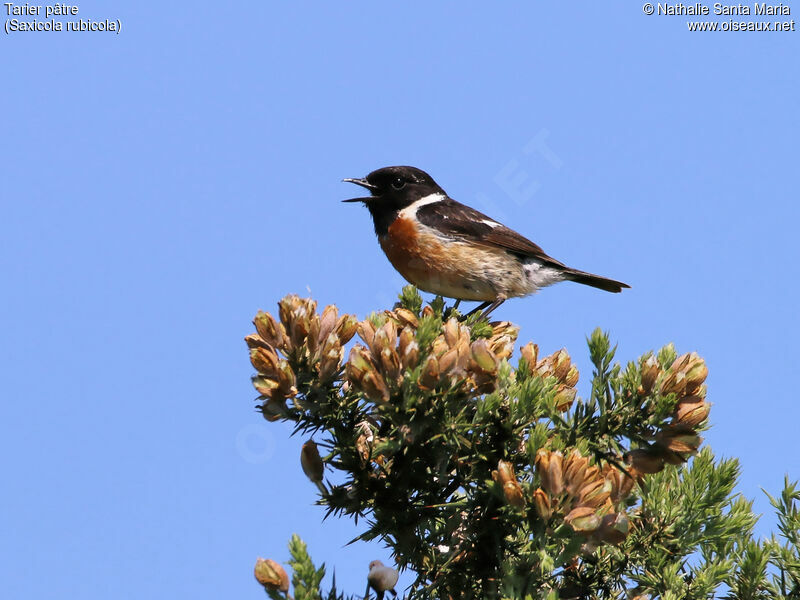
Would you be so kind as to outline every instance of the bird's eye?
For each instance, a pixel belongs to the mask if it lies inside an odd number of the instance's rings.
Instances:
[[[405,186],[406,182],[403,178],[398,176],[393,179],[391,183],[392,187],[397,190],[401,189]]]

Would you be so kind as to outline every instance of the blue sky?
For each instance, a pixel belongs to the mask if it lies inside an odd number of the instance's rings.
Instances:
[[[533,338],[547,353],[566,346],[583,371],[580,392],[587,393],[590,371],[584,337],[597,325],[611,332],[624,362],[672,340],[680,351],[698,350],[708,361],[713,427],[706,438],[719,456],[740,456],[744,471],[739,490],[769,512],[761,487],[778,492],[785,473],[800,479],[800,456],[794,443],[800,410],[796,399],[798,164],[800,42],[799,33],[688,33],[684,17],[645,16],[637,3],[365,3],[195,3],[182,5],[80,2],[80,18],[121,20],[121,34],[20,32],[2,36],[0,248],[3,398],[0,419],[3,479],[0,573],[7,598],[263,598],[251,575],[256,556],[286,560],[286,542],[294,531],[308,542],[314,559],[336,567],[337,578],[351,594],[363,591],[368,561],[389,556],[379,545],[342,546],[360,531],[348,521],[326,521],[299,466],[300,439],[255,414],[244,335],[257,308],[272,310],[284,293],[306,293],[360,316],[389,305],[403,284],[377,246],[366,210],[338,202],[354,191],[341,181],[393,163],[425,168],[455,198],[506,222],[572,266],[626,281],[633,288],[617,296],[565,282],[529,299],[508,301],[496,314],[522,325],[521,341]],[[768,515],[759,532],[772,530]]]

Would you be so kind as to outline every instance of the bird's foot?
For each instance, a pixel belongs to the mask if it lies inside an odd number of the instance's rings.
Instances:
[[[469,318],[478,313],[480,313],[479,319],[488,319],[489,315],[504,302],[505,302],[506,298],[502,296],[493,301],[488,301],[484,302],[474,309],[465,315],[465,318]]]

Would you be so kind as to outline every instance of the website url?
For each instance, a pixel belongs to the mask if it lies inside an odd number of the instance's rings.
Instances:
[[[715,21],[687,22],[689,31],[709,31],[713,32],[720,31],[761,31],[768,32],[791,31],[796,31],[794,20],[781,22],[754,22],[729,20],[727,21]]]

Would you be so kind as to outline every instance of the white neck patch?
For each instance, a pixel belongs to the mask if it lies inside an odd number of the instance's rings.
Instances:
[[[411,219],[415,218],[418,209],[423,206],[437,202],[441,202],[445,199],[445,195],[438,193],[434,193],[421,198],[405,208],[399,211],[398,215],[406,219]]]

